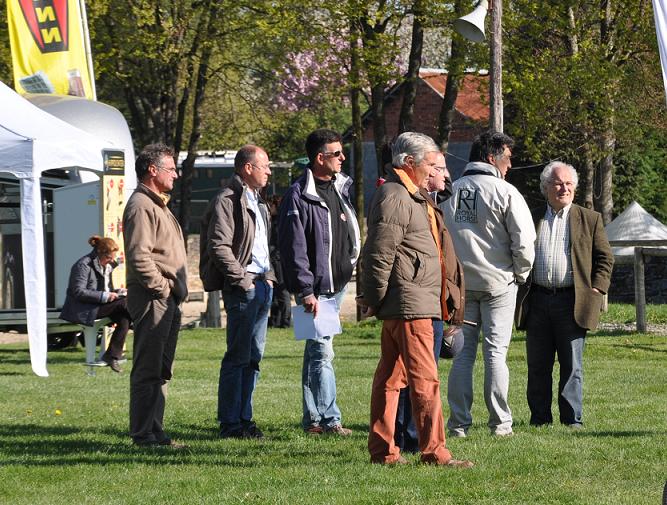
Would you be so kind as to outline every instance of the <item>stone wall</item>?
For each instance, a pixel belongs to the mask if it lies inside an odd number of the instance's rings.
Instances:
[[[667,257],[646,257],[645,262],[645,294],[647,303],[660,304],[667,303]],[[634,293],[634,264],[631,262],[617,262],[614,266],[611,285],[609,291],[609,302],[630,303],[634,304],[635,300]]]

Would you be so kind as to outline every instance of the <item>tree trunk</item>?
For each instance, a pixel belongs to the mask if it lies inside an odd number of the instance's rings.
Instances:
[[[423,11],[422,0],[415,0],[413,7],[413,26],[408,68],[403,87],[403,97],[399,120],[398,130],[400,133],[413,130],[414,103],[416,97],[419,75],[419,70],[421,66],[424,34],[422,19]]]
[[[465,42],[462,36],[457,34],[453,34],[451,42],[451,51],[449,60],[447,66],[448,73],[441,111],[440,112],[438,130],[438,137],[437,141],[442,151],[446,154],[448,147],[449,137],[453,127],[453,123],[455,115],[455,105],[457,98],[461,80],[464,74],[465,62]],[[456,0],[455,5],[455,16],[458,18],[465,14],[462,0]]]
[[[355,199],[355,204],[362,248],[365,241],[366,233],[366,227],[364,193],[363,132],[361,116],[360,95],[361,95],[360,84],[359,32],[354,20],[351,24],[351,32],[350,36],[351,46],[350,79],[351,84],[350,95],[352,112],[354,177]],[[356,265],[356,289],[357,295],[361,294],[361,286],[362,264],[360,258]],[[356,320],[360,321],[363,317],[359,306],[357,306]]]
[[[607,224],[613,219],[613,192],[614,153],[616,141],[613,112],[610,112],[611,116],[605,119],[605,129],[602,134],[602,146],[604,154],[600,164],[600,190],[598,194],[594,196],[595,209],[602,214],[604,223]]]
[[[206,42],[203,47],[201,58],[197,74],[193,107],[192,123],[187,156],[182,166],[179,219],[183,232],[187,236],[189,229],[191,210],[192,183],[198,143],[201,136],[201,111],[205,96],[205,92],[208,81],[209,65],[216,33],[215,25],[217,14],[217,4],[213,1],[213,6],[209,11]]]
[[[374,83],[371,89],[371,108],[373,123],[373,130],[376,156],[377,166],[377,172],[378,178],[382,176],[383,172],[382,159],[382,146],[387,141],[386,134],[386,120],[384,111],[385,89],[385,83]]]

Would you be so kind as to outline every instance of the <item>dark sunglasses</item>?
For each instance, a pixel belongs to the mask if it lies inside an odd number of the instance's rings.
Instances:
[[[336,158],[341,156],[342,153],[343,155],[343,151],[339,150],[332,152],[322,152],[323,155],[328,156],[336,157]]]

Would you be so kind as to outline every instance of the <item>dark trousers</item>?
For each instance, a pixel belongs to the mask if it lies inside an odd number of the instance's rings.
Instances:
[[[416,453],[419,449],[419,445],[416,426],[412,414],[412,407],[410,399],[410,387],[400,389],[396,419],[394,436],[395,444],[399,447],[402,452]],[[437,366],[443,339],[444,329],[444,322],[434,320],[432,324],[434,336],[434,356],[436,365]]]
[[[586,330],[578,326],[574,319],[574,289],[551,294],[535,290],[530,291],[530,307],[526,324],[527,338],[526,342],[528,370],[527,399],[531,413],[530,424],[537,425],[552,423],[552,374],[556,354],[560,368],[560,377],[558,387],[558,404],[561,424],[576,425],[582,423],[583,377],[583,353]]]
[[[269,322],[268,323],[270,327],[287,328],[291,326],[291,299],[289,291],[281,283],[274,286]]]
[[[100,305],[97,314],[97,319],[108,317],[117,325],[111,337],[106,353],[115,359],[120,359],[123,353],[123,349],[128,331],[131,323],[131,317],[127,309],[127,302],[125,297],[120,297],[111,302]]]
[[[128,305],[131,309],[134,322],[133,364],[130,379],[130,435],[136,442],[164,439],[163,421],[167,386],[171,376],[181,319],[181,312],[174,298],[152,300],[138,299],[136,305],[131,292]]]

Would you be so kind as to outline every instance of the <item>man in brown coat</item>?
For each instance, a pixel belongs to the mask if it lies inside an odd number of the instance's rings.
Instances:
[[[531,412],[530,423],[534,425],[550,424],[552,420],[551,408],[552,398],[552,371],[556,354],[560,365],[560,378],[558,388],[558,403],[561,423],[575,429],[582,428],[583,371],[582,367],[584,343],[587,330],[597,328],[604,296],[609,286],[613,264],[613,255],[607,239],[601,215],[572,203],[578,181],[577,174],[573,167],[561,162],[553,162],[546,166],[540,177],[540,187],[549,204],[533,213],[537,232],[535,261],[529,280],[518,296],[516,320],[517,328],[526,328],[528,373],[527,398]]]
[[[381,338],[381,357],[374,376],[371,397],[371,414],[368,446],[372,462],[382,464],[406,463],[394,441],[395,420],[400,389],[409,385],[413,416],[417,430],[422,461],[426,463],[469,468],[473,463],[454,459],[445,445],[444,426],[437,369],[433,354],[433,319],[450,320],[445,262],[442,252],[442,244],[445,237],[441,213],[421,186],[424,180],[436,165],[438,148],[431,138],[419,133],[407,132],[399,136],[392,147],[393,165],[384,184],[378,188],[371,204],[368,221],[368,238],[363,252],[362,295],[358,301],[368,315],[375,315],[384,321]]]
[[[167,207],[174,180],[178,177],[172,150],[163,144],[153,144],[145,147],[136,159],[135,168],[139,184],[127,203],[123,218],[127,273],[128,300],[126,304],[134,322],[133,364],[130,379],[130,435],[136,445],[183,447],[170,439],[162,429],[167,385],[172,376],[172,368],[181,320],[180,305],[188,295],[185,243],[179,223]]]

